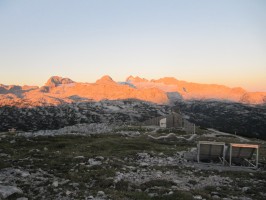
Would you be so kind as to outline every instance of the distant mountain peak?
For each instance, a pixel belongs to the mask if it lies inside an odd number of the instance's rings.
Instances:
[[[163,77],[165,78],[161,78],[157,80],[152,79],[154,80],[151,80],[151,82],[161,82],[167,84],[176,84],[176,83],[178,80],[176,78],[172,77]]]
[[[106,75],[104,75],[104,76],[97,80],[96,83],[99,84],[112,84],[116,83],[110,76]]]
[[[148,82],[148,80],[144,78],[141,78],[138,76],[135,77],[131,75],[132,76],[129,76],[126,80],[126,82]]]
[[[51,87],[55,87],[62,84],[67,84],[74,83],[74,81],[68,78],[64,78],[59,76],[51,76],[53,77],[49,78],[45,85],[46,86]]]
[[[208,84],[196,83],[179,80],[173,77],[167,77],[154,80],[148,80],[144,78],[129,76],[125,82],[115,82],[110,76],[105,75],[94,83],[89,83],[75,82],[68,78],[64,78],[59,76],[53,76],[47,81],[45,85],[41,87],[31,86],[24,86],[6,85],[0,84],[0,107],[4,105],[27,106],[52,105],[57,105],[63,103],[70,103],[76,101],[94,100],[97,101],[104,99],[114,100],[117,99],[131,99],[131,98],[158,103],[171,103],[181,99],[185,101],[187,100],[196,99],[204,100],[213,99],[224,101],[224,100],[228,101],[252,104],[266,104],[266,92],[249,92],[241,88],[231,88],[226,86],[214,84]]]
[[[129,82],[135,78],[131,75],[127,78],[126,77],[126,82]]]

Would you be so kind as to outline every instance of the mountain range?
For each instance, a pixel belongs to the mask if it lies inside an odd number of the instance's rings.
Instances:
[[[5,106],[5,105],[21,107],[47,106],[54,105],[58,105],[66,103],[70,103],[92,101],[98,101],[106,99],[110,100],[127,99],[137,99],[151,102],[159,104],[168,104],[177,100],[214,100],[238,102],[248,104],[266,104],[266,92],[249,92],[240,87],[232,88],[223,85],[211,84],[204,84],[194,83],[178,80],[172,77],[161,78],[157,80],[148,80],[143,78],[130,76],[127,78],[125,82],[116,82],[109,76],[104,76],[94,83],[88,83],[76,82],[70,79],[57,76],[53,76],[47,81],[45,85],[41,87],[35,86],[28,86],[6,85],[0,84],[0,106]]]

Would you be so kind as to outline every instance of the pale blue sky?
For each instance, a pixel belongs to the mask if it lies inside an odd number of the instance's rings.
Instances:
[[[224,84],[230,86],[240,86],[252,91],[266,91],[266,0],[182,0],[59,0],[0,0],[0,83],[9,84],[43,85],[50,76],[55,75],[67,77],[77,81],[92,82],[106,74],[110,75],[115,81],[121,81],[130,75],[136,75],[150,79],[156,79],[161,77],[170,76],[183,80],[194,82]]]

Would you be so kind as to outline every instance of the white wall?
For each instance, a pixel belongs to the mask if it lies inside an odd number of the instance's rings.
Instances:
[[[166,128],[166,118],[164,118],[160,120],[160,127],[165,128]]]

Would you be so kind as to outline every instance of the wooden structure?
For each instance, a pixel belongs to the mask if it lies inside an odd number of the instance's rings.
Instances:
[[[259,145],[253,144],[243,144],[231,143],[227,145],[223,142],[202,141],[198,141],[198,146],[197,160],[198,162],[217,163],[221,163],[224,165],[226,164],[230,166],[244,166],[252,168],[258,168],[259,152]]]
[[[15,133],[16,131],[16,129],[14,128],[12,128],[7,130],[11,133]]]
[[[183,130],[184,130],[188,133],[195,133],[195,124],[192,123],[183,118],[183,117],[181,114],[173,112],[174,113],[168,114],[170,115],[156,117],[145,121],[140,124],[141,125],[148,126],[152,125],[155,126],[159,126],[162,128],[177,128]]]
[[[222,163],[224,166],[225,160],[226,147],[224,142],[218,142],[204,141],[200,141],[198,142],[198,146],[197,161],[199,162],[203,161],[203,162]]]
[[[165,116],[162,116],[150,119],[143,122],[142,121],[142,125],[151,125],[160,126],[160,122],[163,118],[165,121],[166,122],[162,122],[166,124],[166,128],[170,128],[173,127],[178,128],[182,128],[183,126],[183,118],[181,114],[177,113],[173,113]]]
[[[259,145],[251,144],[244,144],[230,143],[229,156],[228,154],[229,160],[229,165],[232,166],[232,164],[239,166],[245,166],[253,168],[258,168],[259,150]]]
[[[164,118],[160,120],[160,127],[162,128],[166,128],[167,124],[166,123],[167,119],[165,118]]]

